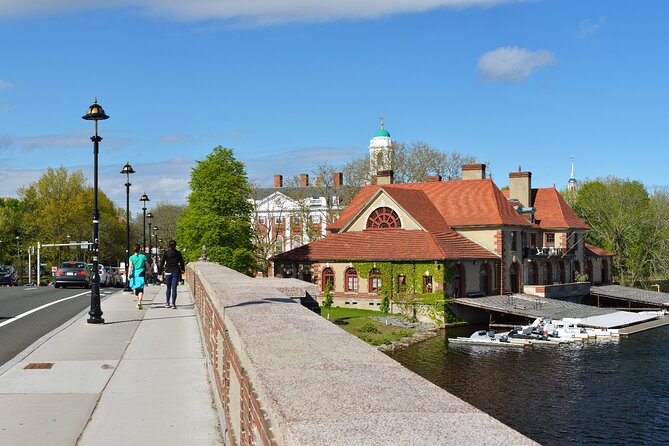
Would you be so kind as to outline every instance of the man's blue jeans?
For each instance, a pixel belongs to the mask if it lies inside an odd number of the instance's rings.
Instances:
[[[179,282],[181,277],[180,273],[176,273],[168,274],[164,274],[164,280],[167,287],[166,292],[166,302],[169,306],[170,302],[171,297],[171,304],[174,305],[176,304],[177,292],[177,286]]]

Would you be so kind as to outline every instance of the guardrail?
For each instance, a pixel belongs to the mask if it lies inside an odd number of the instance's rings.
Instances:
[[[188,264],[187,277],[195,302],[219,415],[226,443],[230,445],[297,446],[448,444],[537,444],[512,429],[403,367],[382,353],[291,299],[317,292],[316,286],[296,279],[251,278],[207,261]]]

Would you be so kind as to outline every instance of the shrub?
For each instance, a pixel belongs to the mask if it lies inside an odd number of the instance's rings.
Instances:
[[[366,322],[360,327],[359,331],[365,333],[379,333],[379,331],[376,327],[374,323],[370,321],[367,322]]]

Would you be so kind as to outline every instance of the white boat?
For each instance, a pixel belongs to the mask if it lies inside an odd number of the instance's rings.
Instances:
[[[568,318],[564,318],[560,320],[544,320],[543,329],[544,334],[548,334],[557,335],[558,338],[586,340],[591,336],[584,327],[579,327],[578,323],[581,319]]]
[[[502,334],[497,334],[493,331],[480,330],[475,332],[469,337],[448,338],[448,342],[454,344],[461,344],[480,345],[498,347],[527,347],[532,345],[530,341],[522,340],[513,340],[506,335]]]

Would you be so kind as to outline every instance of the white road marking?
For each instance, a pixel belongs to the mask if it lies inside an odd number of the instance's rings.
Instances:
[[[48,307],[55,304],[75,298],[91,292],[90,291],[82,293],[54,301],[33,309],[16,316],[1,323],[0,324],[0,328],[11,323],[40,310]]]

